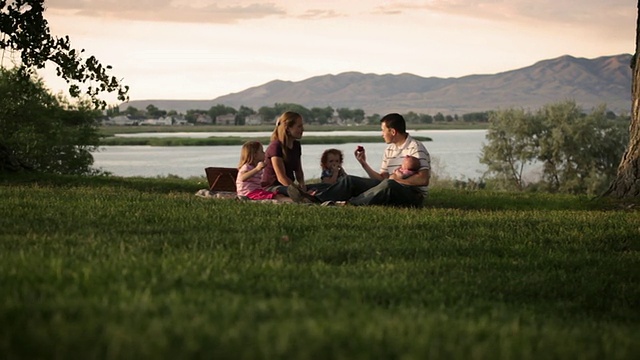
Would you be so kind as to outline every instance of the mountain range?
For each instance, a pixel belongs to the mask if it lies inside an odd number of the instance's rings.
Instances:
[[[323,107],[363,109],[367,115],[394,112],[405,113],[411,111],[428,114],[461,114],[514,107],[535,110],[546,104],[566,100],[573,100],[586,111],[605,103],[608,109],[617,113],[629,113],[631,106],[631,54],[622,54],[591,59],[573,57],[568,55],[553,59],[540,61],[527,67],[490,75],[472,75],[456,78],[422,77],[406,73],[397,75],[387,74],[380,75],[350,72],[312,77],[298,82],[276,80],[239,92],[221,96],[211,100],[133,100],[120,105],[121,111],[130,106],[143,109],[150,103],[163,110],[175,110],[183,113],[190,109],[207,110],[219,103],[238,109],[242,104],[256,110],[263,106],[272,106],[276,103],[294,103],[308,107]]]

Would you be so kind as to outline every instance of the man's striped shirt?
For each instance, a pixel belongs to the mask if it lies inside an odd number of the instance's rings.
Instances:
[[[416,157],[420,160],[420,170],[430,170],[431,168],[430,156],[425,146],[419,141],[414,139],[409,135],[407,135],[407,139],[400,147],[395,144],[389,144],[385,150],[381,166],[381,172],[385,172],[391,174],[398,168],[401,166],[404,157],[408,155]],[[421,186],[420,190],[424,193],[425,197],[428,193],[428,186]]]

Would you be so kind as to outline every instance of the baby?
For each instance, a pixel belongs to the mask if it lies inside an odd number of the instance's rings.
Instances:
[[[403,160],[401,167],[400,167],[393,172],[397,178],[405,179],[415,174],[419,171],[420,167],[420,160],[414,156],[406,155]]]

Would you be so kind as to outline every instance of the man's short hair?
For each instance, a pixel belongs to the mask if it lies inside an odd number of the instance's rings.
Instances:
[[[398,133],[402,134],[406,134],[406,124],[405,120],[401,114],[395,113],[391,113],[384,116],[380,121],[380,122],[385,124],[387,128],[395,129]]]

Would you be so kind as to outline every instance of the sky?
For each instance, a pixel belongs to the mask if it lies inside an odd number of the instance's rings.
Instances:
[[[458,77],[475,74],[493,74],[529,66],[538,61],[566,55],[589,58],[635,52],[636,0],[442,0],[402,1],[380,0],[337,0],[315,1],[287,0],[46,0],[45,16],[54,36],[69,35],[73,47],[95,56],[102,64],[113,66],[111,73],[130,87],[130,100],[169,99],[211,99],[276,80],[299,81],[315,76],[353,71],[378,74],[394,74],[409,73],[425,77]],[[50,68],[41,73],[46,84],[55,92],[68,88]],[[117,104],[116,98],[104,97],[109,103]]]

